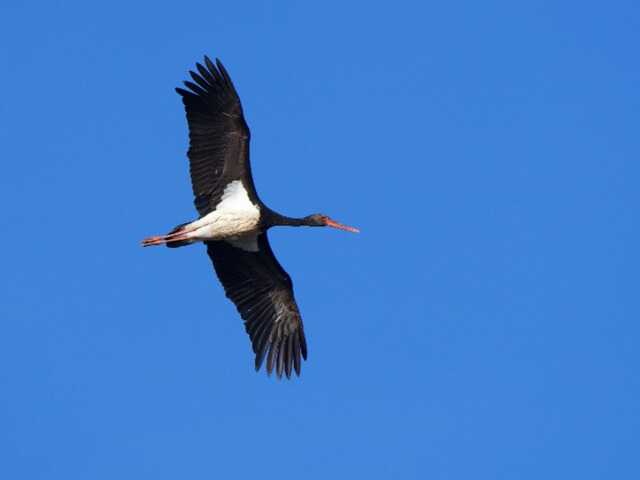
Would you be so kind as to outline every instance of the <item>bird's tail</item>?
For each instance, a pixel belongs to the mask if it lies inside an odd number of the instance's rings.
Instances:
[[[191,222],[187,222],[177,226],[166,235],[153,236],[143,239],[142,244],[143,247],[165,245],[170,248],[176,248],[191,244],[195,241],[186,237],[187,232],[184,227]]]

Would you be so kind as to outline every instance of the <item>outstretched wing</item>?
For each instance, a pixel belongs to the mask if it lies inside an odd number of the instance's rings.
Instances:
[[[235,241],[221,241],[207,242],[208,253],[228,298],[233,301],[245,323],[246,330],[250,337],[255,355],[255,369],[259,370],[266,356],[266,368],[269,375],[275,369],[279,378],[284,372],[289,379],[293,368],[300,376],[301,358],[307,359],[307,349],[301,316],[294,298],[291,279],[276,259],[270,247],[266,233],[260,233],[257,237]]]
[[[241,179],[250,196],[256,196],[249,164],[249,145],[250,133],[244,118],[240,100],[228,74],[221,62],[217,58],[215,66],[206,55],[204,59],[205,66],[196,62],[197,73],[193,71],[189,72],[193,81],[184,81],[185,86],[190,90],[176,88],[176,92],[181,95],[185,108],[189,131],[190,144],[188,152],[192,185],[195,198],[194,203],[201,216],[205,215],[216,207],[227,183]]]

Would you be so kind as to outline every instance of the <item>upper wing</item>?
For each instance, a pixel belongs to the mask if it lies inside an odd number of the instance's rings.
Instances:
[[[176,92],[181,95],[185,107],[189,130],[190,145],[188,153],[193,191],[195,198],[195,205],[201,215],[208,214],[218,201],[226,184],[233,179],[244,179],[251,193],[255,195],[249,162],[249,145],[250,133],[244,118],[240,100],[228,74],[221,62],[217,58],[215,66],[206,55],[204,61],[206,67],[196,62],[198,73],[190,71],[191,77],[195,83],[188,81],[183,82],[188,89],[176,88]]]
[[[277,375],[281,377],[284,370],[288,379],[293,367],[298,376],[300,372],[301,358],[307,359],[307,350],[302,321],[294,296],[291,279],[278,262],[271,249],[266,233],[262,233],[257,236],[255,248],[247,247],[250,242],[233,244],[226,241],[207,242],[207,249],[217,274],[224,287],[227,297],[233,301],[245,323],[246,330],[250,337],[255,355],[255,367],[258,371],[268,352],[266,369],[269,375],[275,367]]]

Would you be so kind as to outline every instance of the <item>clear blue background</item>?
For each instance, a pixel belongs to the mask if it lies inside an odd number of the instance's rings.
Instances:
[[[205,2],[4,2],[0,10],[2,268],[0,298],[0,477],[5,479],[348,478],[459,479],[640,478],[639,230],[640,8],[638,2],[473,1],[441,2]],[[289,215],[320,211],[363,229],[360,235],[317,229],[279,229],[271,235],[275,251],[294,279],[311,353],[300,378],[287,382],[254,373],[249,343],[235,309],[225,298],[201,246],[176,250],[139,248],[139,240],[195,217],[185,154],[187,139],[182,105],[173,90],[204,53],[222,58],[237,85],[253,135],[252,156],[257,187],[265,203]]]

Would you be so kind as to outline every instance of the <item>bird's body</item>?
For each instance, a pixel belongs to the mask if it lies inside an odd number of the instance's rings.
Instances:
[[[293,369],[299,376],[301,359],[307,357],[307,348],[300,314],[294,298],[291,279],[275,258],[268,241],[267,230],[276,225],[297,226],[327,226],[355,232],[355,228],[342,225],[321,214],[316,214],[301,218],[292,218],[281,215],[268,208],[259,198],[254,187],[249,160],[249,132],[238,96],[227,72],[219,60],[214,64],[205,56],[205,66],[196,63],[198,73],[190,72],[193,82],[184,82],[190,90],[175,89],[182,97],[189,125],[190,147],[188,153],[195,205],[201,216],[196,220],[182,224],[165,235],[149,237],[143,241],[143,246],[164,245],[171,247],[179,247],[198,242],[204,242],[215,269],[228,297],[234,302],[244,321],[256,355],[255,366],[258,370],[266,357],[268,374],[274,369],[279,377],[284,373],[289,377]]]
[[[183,226],[179,229],[180,237],[193,241],[205,241],[231,239],[237,237],[255,237],[259,230],[260,216],[260,209],[259,202],[252,202],[240,180],[234,180],[227,185],[224,190],[219,202],[211,212],[194,221]]]

